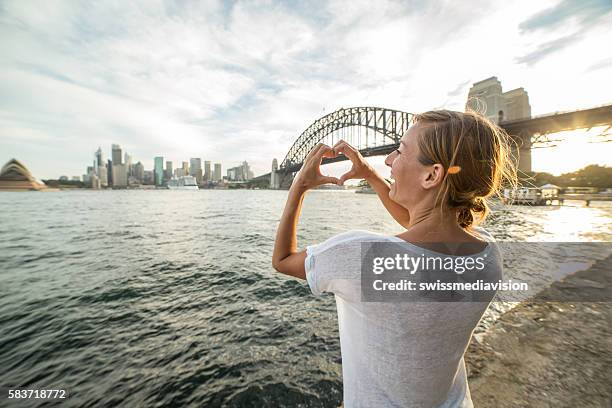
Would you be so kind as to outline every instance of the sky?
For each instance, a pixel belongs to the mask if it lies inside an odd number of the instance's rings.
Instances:
[[[528,92],[533,115],[584,108],[612,103],[612,59],[604,44],[612,44],[612,3],[608,0],[478,1],[335,1],[323,2],[225,1],[66,1],[0,1],[0,162],[17,157],[40,179],[83,174],[99,145],[108,159],[114,142],[151,170],[154,155],[179,163],[193,157],[222,163],[224,170],[247,159],[256,175],[269,172],[273,157],[281,161],[297,137],[316,119],[341,107],[378,106],[413,112],[440,108],[463,110],[471,83],[496,75],[505,90],[522,87]],[[581,154],[576,156],[577,147],[534,150],[533,169],[558,173],[593,163],[611,165],[610,143],[578,143]],[[331,174],[344,170],[346,163],[325,170]],[[382,166],[382,158],[376,158],[375,165]]]

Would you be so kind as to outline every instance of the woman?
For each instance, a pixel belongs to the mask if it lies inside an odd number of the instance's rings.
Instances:
[[[403,245],[404,249],[415,256],[480,256],[485,258],[487,279],[501,279],[501,258],[491,236],[482,228],[474,227],[488,215],[487,198],[499,192],[502,180],[515,180],[514,168],[508,154],[507,135],[484,117],[472,112],[464,113],[441,110],[416,115],[414,123],[402,138],[399,148],[384,160],[395,182],[390,185],[367,163],[356,149],[342,141],[331,147],[319,143],[309,154],[291,187],[277,233],[272,264],[279,272],[306,280],[314,294],[334,293],[337,305],[343,367],[344,405],[350,407],[472,407],[463,357],[474,329],[488,306],[493,294],[483,302],[406,302],[402,303],[362,302],[360,287],[360,245],[364,242],[390,242]],[[297,250],[296,229],[302,201],[307,190],[325,183],[343,184],[347,179],[365,179],[377,193],[385,207],[406,231],[396,236],[387,236],[364,231],[349,231],[301,251]],[[323,157],[334,157],[344,153],[353,163],[351,170],[339,179],[321,175],[319,167]]]

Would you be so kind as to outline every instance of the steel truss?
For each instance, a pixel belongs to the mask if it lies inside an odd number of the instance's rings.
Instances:
[[[318,143],[322,142],[332,146],[337,140],[343,139],[360,150],[366,150],[378,147],[397,144],[412,122],[413,114],[396,110],[373,107],[354,107],[350,108],[343,108],[322,117],[314,122],[302,133],[289,150],[280,166],[280,170],[284,172],[298,171],[310,150]]]

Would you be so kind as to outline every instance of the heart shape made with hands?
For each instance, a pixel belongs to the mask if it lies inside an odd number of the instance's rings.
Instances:
[[[323,179],[327,180],[327,183],[335,184],[340,186],[344,184],[344,181],[348,180],[353,173],[353,167],[339,178],[326,174],[321,171],[321,165],[324,159],[334,159],[341,155],[345,156],[346,158],[350,160],[350,158],[338,149],[334,148],[330,148],[332,150],[326,152],[321,158],[321,159],[317,164],[317,170],[319,174]],[[325,147],[329,149],[329,146]]]
[[[346,180],[356,178],[364,178],[370,168],[357,149],[351,146],[342,139],[332,147],[321,143],[311,150],[307,156],[301,171],[299,173],[299,185],[307,189],[323,184],[330,184],[343,185]],[[337,157],[342,154],[352,161],[352,165],[351,169],[339,178],[322,174],[320,166],[324,158],[332,159]]]
[[[335,158],[341,154],[351,161],[352,165],[350,169],[342,175],[339,179],[338,185],[343,185],[346,180],[353,179],[365,178],[367,173],[370,168],[365,160],[358,150],[343,140],[341,140],[336,143],[332,149]]]

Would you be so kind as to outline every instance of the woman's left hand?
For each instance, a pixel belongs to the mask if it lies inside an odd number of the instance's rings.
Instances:
[[[331,147],[322,143],[318,143],[310,152],[305,159],[301,169],[293,182],[291,189],[295,188],[302,192],[304,192],[320,185],[329,183],[334,184],[339,184],[339,179],[335,177],[321,175],[320,166],[323,158],[326,157],[332,158],[338,156]]]

